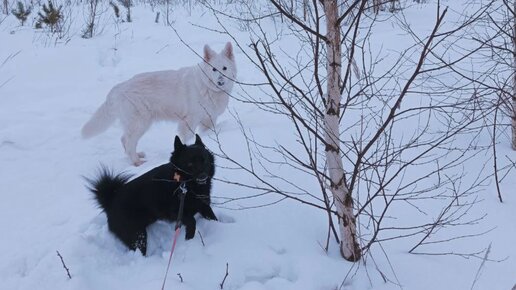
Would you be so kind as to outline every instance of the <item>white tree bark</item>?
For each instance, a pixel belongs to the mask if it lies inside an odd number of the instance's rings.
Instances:
[[[341,40],[340,27],[337,26],[338,20],[338,8],[336,0],[324,0],[324,8],[327,24],[327,40],[326,44],[327,48],[327,90],[325,120],[326,160],[327,168],[330,179],[330,189],[333,195],[339,217],[339,229],[341,237],[341,243],[340,248],[342,256],[349,261],[358,261],[362,255],[357,241],[356,230],[356,221],[353,211],[353,199],[344,181],[344,175],[343,162],[340,153],[340,130],[339,125],[341,94],[340,95],[341,83],[342,60],[341,51]]]
[[[3,0],[3,6],[4,14],[9,15],[9,7],[8,0]]]

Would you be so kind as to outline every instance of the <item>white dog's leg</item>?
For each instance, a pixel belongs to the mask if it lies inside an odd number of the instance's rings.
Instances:
[[[199,126],[200,122],[199,118],[197,118],[193,116],[189,116],[179,122],[178,129],[178,134],[181,139],[184,143],[192,139],[195,133],[196,128]]]
[[[201,126],[200,126],[202,131],[212,130],[215,128],[216,122],[216,117],[214,118],[207,116],[201,122]]]
[[[187,122],[181,121],[178,126],[178,134],[181,140],[183,140],[183,142],[186,142],[190,140],[194,136],[194,132]]]
[[[145,157],[145,154],[142,152],[136,152],[137,144],[139,140],[147,130],[150,126],[150,122],[145,120],[141,120],[137,122],[133,122],[129,124],[123,124],[124,128],[124,133],[121,140],[126,153],[132,162],[135,166],[139,166],[146,161],[141,159]]]

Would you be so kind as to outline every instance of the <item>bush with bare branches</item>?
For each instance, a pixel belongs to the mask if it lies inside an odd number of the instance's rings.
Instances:
[[[241,20],[246,22],[253,40],[250,52],[244,49],[248,58],[264,76],[264,84],[259,84],[261,95],[245,92],[254,88],[252,84],[243,84],[243,95],[234,96],[236,100],[250,103],[290,124],[294,140],[285,144],[265,144],[255,139],[252,131],[241,123],[241,130],[249,152],[247,161],[234,159],[220,140],[220,157],[232,168],[238,168],[251,176],[259,185],[231,180],[224,181],[256,192],[247,197],[277,194],[280,199],[290,199],[322,209],[328,217],[328,249],[331,233],[339,243],[344,258],[354,261],[367,254],[374,244],[405,238],[414,242],[407,251],[414,254],[435,254],[433,246],[482,233],[465,234],[452,230],[460,226],[473,228],[484,216],[469,216],[471,208],[478,202],[477,194],[488,183],[490,176],[481,169],[465,172],[464,167],[480,153],[490,149],[490,144],[480,143],[478,137],[486,128],[483,120],[495,110],[482,96],[488,92],[475,86],[488,72],[463,78],[461,73],[468,56],[478,51],[482,45],[471,45],[460,53],[449,53],[448,47],[457,47],[483,10],[473,11],[453,27],[445,28],[444,21],[450,11],[438,3],[428,7],[435,10],[435,19],[426,36],[416,31],[400,16],[397,25],[415,41],[396,56],[385,57],[378,51],[373,32],[379,19],[369,17],[368,0],[350,1],[349,5],[328,9],[325,1],[312,3],[305,21],[303,9],[291,11],[283,2],[270,0],[275,13],[267,11],[249,11]],[[286,19],[291,50],[285,49],[277,38],[261,29],[259,24],[266,16],[273,22]],[[314,181],[312,187],[304,187],[297,185],[299,179]],[[440,253],[480,257],[477,252]],[[227,15],[208,5],[220,19]],[[412,212],[410,220],[404,220],[400,212]],[[342,45],[342,52],[335,50],[337,44]],[[441,234],[450,229],[447,237]],[[332,11],[339,11],[332,17]]]

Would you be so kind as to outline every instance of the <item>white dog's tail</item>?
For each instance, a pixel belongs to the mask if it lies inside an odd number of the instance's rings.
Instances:
[[[81,132],[83,138],[89,138],[99,134],[103,132],[116,120],[116,116],[114,115],[111,107],[108,101],[106,101],[100,106],[91,118],[83,127]]]

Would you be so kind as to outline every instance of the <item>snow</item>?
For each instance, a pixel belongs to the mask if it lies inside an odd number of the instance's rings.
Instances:
[[[173,224],[158,222],[149,228],[149,257],[129,251],[108,231],[105,216],[96,206],[83,178],[92,175],[101,162],[118,171],[140,174],[168,160],[176,130],[174,123],[159,123],[152,127],[140,141],[139,148],[147,153],[148,161],[138,168],[131,166],[120,145],[121,130],[118,124],[90,141],[80,138],[80,129],[103,100],[113,85],[141,72],[177,68],[197,63],[205,43],[219,51],[230,38],[217,32],[219,25],[216,18],[200,6],[193,6],[192,11],[180,6],[174,7],[172,15],[173,28],[154,23],[155,11],[151,6],[141,4],[133,8],[133,23],[115,23],[108,9],[100,18],[102,32],[91,39],[81,39],[80,34],[83,14],[79,9],[71,12],[75,20],[70,27],[70,35],[56,44],[55,39],[28,26],[21,27],[11,15],[0,23],[0,199],[0,289],[160,289],[166,269],[173,233]],[[338,245],[332,239],[328,253],[324,251],[328,226],[326,213],[292,200],[261,206],[279,200],[280,196],[271,194],[254,199],[245,199],[214,206],[219,222],[198,219],[198,233],[193,240],[187,241],[180,237],[168,277],[166,289],[219,289],[228,265],[224,289],[258,290],[379,289],[471,289],[482,260],[451,255],[414,255],[407,252],[417,239],[386,242],[374,247],[364,263],[349,263],[340,257]],[[488,230],[486,234],[435,246],[441,252],[466,253],[479,250],[481,257],[491,244],[489,259],[483,267],[473,289],[510,289],[516,282],[516,210],[514,192],[516,184],[513,170],[502,185],[504,204],[498,201],[494,184],[487,184],[478,194],[479,202],[470,213],[472,218],[487,215],[471,229],[443,232],[444,238]],[[241,124],[264,144],[294,146],[292,129],[281,118],[234,99],[221,119],[219,136],[223,149],[237,160],[248,163],[246,146],[234,115],[238,114]],[[239,73],[238,80],[243,83],[257,83],[264,80],[243,54],[244,46],[235,50]],[[219,201],[251,195],[252,191],[216,180],[212,193]],[[389,27],[381,30],[376,40],[388,49],[402,49],[408,38],[400,31]],[[252,184],[257,182],[244,173],[219,166],[216,178]],[[480,170],[490,156],[479,154],[457,172]],[[436,12],[416,5],[406,11],[410,22],[425,13],[430,20]],[[231,23],[232,34],[243,44],[249,44],[249,33]],[[406,210],[389,223],[418,219],[417,212]],[[295,183],[308,191],[317,192],[317,184],[300,177]],[[263,92],[257,87],[236,86],[234,91],[259,96]],[[509,137],[498,148],[500,156],[515,157],[509,146]],[[220,152],[214,133],[202,138],[211,150]],[[288,57],[292,36],[284,35],[284,57]],[[57,252],[61,254],[72,278],[68,278]],[[264,29],[273,32],[278,28],[264,20]],[[425,32],[431,29],[431,21],[417,26]],[[224,160],[218,159],[218,165],[227,165]]]

